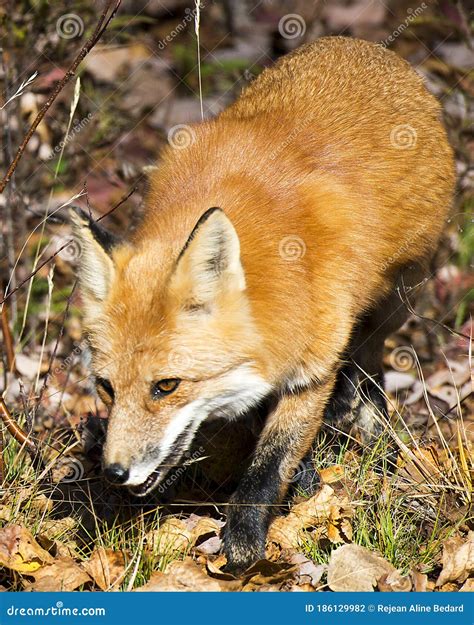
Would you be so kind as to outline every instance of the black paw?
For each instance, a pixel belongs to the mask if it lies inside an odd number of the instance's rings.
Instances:
[[[262,522],[261,515],[256,508],[250,507],[246,509],[241,509],[239,513],[230,513],[224,530],[223,545],[223,552],[227,558],[227,563],[223,569],[226,572],[231,573],[237,576],[242,573],[257,561],[265,557],[265,547],[267,528],[266,524]]]

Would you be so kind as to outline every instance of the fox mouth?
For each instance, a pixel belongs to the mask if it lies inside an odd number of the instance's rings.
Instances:
[[[148,476],[142,484],[130,486],[128,488],[131,493],[135,496],[139,497],[143,497],[150,493],[154,490],[161,480],[164,475],[163,471],[157,468]]]
[[[190,437],[188,431],[185,431],[178,436],[172,449],[159,464],[141,484],[128,486],[129,491],[135,496],[140,497],[144,497],[153,491],[170,471],[178,466],[182,457],[192,440],[192,434]]]

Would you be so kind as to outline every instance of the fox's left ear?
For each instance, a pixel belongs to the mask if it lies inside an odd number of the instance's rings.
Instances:
[[[79,248],[79,281],[86,307],[90,312],[105,299],[113,280],[115,271],[111,255],[112,248],[119,242],[116,238],[98,224],[85,212],[80,209],[71,209],[70,214],[73,229],[73,233]]]
[[[187,307],[194,308],[204,307],[214,301],[220,293],[232,291],[243,291],[245,287],[245,277],[240,258],[240,245],[237,233],[232,223],[220,208],[215,207],[207,210],[198,221],[180,254],[171,280],[170,289],[181,299],[185,298]]]

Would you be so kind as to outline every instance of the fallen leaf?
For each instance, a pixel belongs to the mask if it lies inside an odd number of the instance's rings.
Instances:
[[[294,564],[297,565],[296,573],[297,583],[299,586],[304,585],[310,585],[311,589],[312,590],[317,587],[323,575],[327,571],[327,566],[323,565],[317,565],[305,555],[301,553],[294,553],[289,559],[290,564]]]
[[[317,494],[305,501],[294,506],[288,515],[279,517],[274,520],[270,527],[267,539],[268,543],[278,543],[282,549],[299,547],[304,532],[313,529],[317,530],[314,537],[318,539],[324,536],[337,540],[343,540],[341,534],[346,534],[350,525],[348,519],[352,514],[352,510],[348,500],[337,496],[332,488],[325,484]]]
[[[175,560],[168,565],[165,572],[154,572],[148,583],[134,590],[138,592],[163,592],[167,591],[176,592],[194,592],[203,591],[220,592],[222,589],[219,581],[208,576],[199,565],[190,558],[181,561]]]
[[[70,517],[65,517],[61,519],[53,519],[45,520],[40,527],[41,531],[41,534],[53,540],[60,536],[67,535],[74,531],[78,525],[77,519]]]
[[[187,528],[184,520],[174,517],[165,520],[158,528],[147,533],[146,538],[147,544],[152,551],[157,554],[163,554],[171,552],[184,552],[191,546],[192,536],[191,531]]]
[[[106,549],[102,547],[97,547],[93,552],[89,560],[84,563],[84,568],[99,588],[103,591],[109,590],[113,588],[117,588],[123,580],[125,573],[125,560],[123,552],[110,549]]]
[[[91,73],[96,80],[107,82],[115,82],[122,71],[127,67],[133,67],[138,65],[150,57],[150,53],[143,44],[138,43],[130,46],[96,46],[84,60],[84,67],[87,72]]]
[[[474,592],[474,578],[470,578],[466,580],[466,581],[460,589],[459,591],[462,592]]]
[[[379,580],[385,575],[396,573],[395,567],[380,556],[359,545],[351,544],[346,545],[342,545],[332,552],[329,563],[327,579],[329,588],[334,591],[339,592],[369,592],[373,591]]]
[[[17,370],[21,375],[29,380],[33,380],[37,375],[39,370],[41,375],[48,370],[48,363],[46,362],[42,363],[38,357],[31,357],[24,354],[17,354],[15,358],[15,365]]]
[[[46,564],[53,562],[52,556],[40,546],[29,531],[25,528],[18,525],[11,525],[0,529],[0,565],[15,571],[26,574],[30,574],[36,571]]]
[[[34,578],[34,582],[25,584],[25,591],[52,592],[72,591],[92,580],[84,569],[71,558],[64,557],[56,560],[51,564],[45,566],[31,574]]]
[[[344,476],[344,467],[341,465],[335,465],[328,467],[319,471],[319,476],[322,482],[326,484],[330,484],[341,480]]]
[[[297,566],[286,562],[272,562],[266,559],[263,559],[256,562],[241,575],[242,581],[242,590],[247,592],[252,591],[277,591],[294,584],[296,578]]]
[[[386,592],[410,592],[412,589],[412,584],[411,579],[407,576],[403,576],[395,569],[392,573],[384,574],[378,581],[377,587],[379,591]]]
[[[464,582],[474,571],[474,531],[470,531],[467,538],[464,540],[458,536],[447,539],[443,545],[442,570],[435,585],[439,587],[451,581]]]
[[[417,571],[413,571],[411,574],[413,586],[413,590],[416,592],[425,592],[430,589],[428,589],[428,576]]]
[[[212,550],[220,547],[218,535],[224,522],[208,517],[203,517],[193,514],[186,520],[175,517],[170,517],[160,524],[159,528],[149,531],[146,537],[148,546],[156,553],[179,552],[185,553],[190,547],[199,542],[198,550],[204,552],[208,549],[211,554]],[[212,542],[203,547],[202,545],[209,539],[217,539]]]

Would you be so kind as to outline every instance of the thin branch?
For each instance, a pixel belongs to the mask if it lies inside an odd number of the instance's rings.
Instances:
[[[9,323],[7,306],[6,305],[2,307],[1,314],[1,324],[3,340],[6,358],[6,362],[7,368],[9,372],[13,371],[15,358],[12,335]]]
[[[99,19],[98,23],[91,36],[85,43],[67,71],[64,76],[57,84],[50,96],[41,108],[30,127],[17,151],[15,156],[9,167],[7,172],[0,184],[0,193],[2,193],[9,182],[29,142],[38,126],[61,91],[76,73],[78,67],[85,57],[100,39],[121,4],[121,0],[108,0],[105,8]]]
[[[32,458],[38,458],[38,449],[36,444],[20,426],[16,422],[11,415],[11,414],[5,403],[4,399],[0,397],[0,417],[11,436],[20,444],[25,446],[28,450]]]
[[[99,217],[96,221],[96,223],[100,221],[108,216],[117,209],[130,198],[130,196],[138,189],[138,185],[137,183],[134,187],[123,196],[122,197],[117,204],[113,206],[114,207]],[[137,179],[140,180],[140,177]]]

